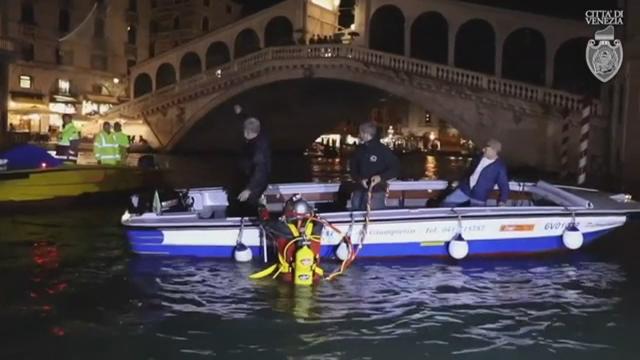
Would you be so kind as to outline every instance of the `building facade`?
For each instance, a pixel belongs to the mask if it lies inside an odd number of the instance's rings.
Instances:
[[[150,0],[149,43],[148,52],[153,56],[171,49],[205,33],[221,28],[241,18],[241,5],[229,0]]]
[[[129,0],[24,0],[2,5],[2,24],[3,36],[12,39],[16,47],[16,60],[8,69],[7,83],[8,89],[8,118],[6,126],[12,133],[51,134],[59,130],[62,124],[61,118],[63,114],[70,114],[82,126],[83,120],[90,120],[104,113],[113,106],[128,99],[126,79],[128,67],[145,57],[145,53],[137,54],[139,10],[143,1]]]

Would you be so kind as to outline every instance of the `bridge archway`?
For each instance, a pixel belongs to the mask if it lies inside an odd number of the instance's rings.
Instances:
[[[142,73],[137,75],[134,82],[134,87],[133,94],[134,98],[135,98],[151,93],[153,90],[152,78],[146,73]]]
[[[448,58],[448,49],[449,45],[448,30],[448,23],[444,16],[437,12],[425,12],[418,17],[413,23],[411,27],[411,57],[419,59],[443,64],[447,64]]]
[[[369,48],[399,55],[404,55],[404,39],[405,17],[401,9],[394,5],[385,5],[376,9],[371,18],[369,29]]]
[[[209,69],[218,66],[222,65],[230,61],[230,54],[228,46],[224,42],[218,41],[213,43],[207,48],[206,57],[206,69]]]
[[[323,81],[328,80],[344,82],[375,89],[428,109],[432,116],[445,120],[453,127],[460,130],[461,135],[466,137],[471,136],[474,142],[482,142],[493,136],[507,143],[508,137],[505,132],[508,128],[500,129],[477,120],[479,114],[474,111],[460,111],[461,108],[476,107],[476,101],[471,99],[451,101],[451,93],[435,90],[429,93],[418,92],[402,83],[385,77],[367,76],[353,80],[350,69],[339,67],[334,68],[320,68],[314,69],[313,79],[309,79],[305,74],[304,69],[280,71],[272,71],[257,77],[248,77],[239,82],[237,86],[231,87],[211,98],[204,100],[177,125],[165,125],[173,129],[171,136],[162,141],[165,149],[170,150],[174,149],[191,134],[203,134],[201,124],[211,124],[207,119],[215,119],[215,128],[210,134],[227,134],[214,141],[216,145],[224,149],[238,145],[229,137],[232,125],[221,119],[228,119],[230,109],[221,112],[219,116],[208,116],[220,107],[224,108],[225,104],[236,103],[236,98],[246,92],[257,90],[273,84],[298,80],[309,81]],[[296,139],[305,143],[314,139],[317,135],[309,126],[291,123],[290,126],[298,127],[300,132]],[[314,95],[303,96],[306,102],[294,103],[303,110],[312,111],[316,117],[316,111],[310,110],[313,106]],[[289,94],[298,95],[295,90],[277,94],[278,100],[291,102]],[[297,121],[307,119],[304,115],[290,118]],[[275,106],[269,101],[269,106],[275,108],[289,108],[289,106]],[[158,126],[164,126],[166,120],[159,120]],[[545,156],[543,151],[530,156]],[[335,118],[329,113],[326,118]],[[368,116],[357,119],[364,121]],[[274,92],[266,91],[269,96]],[[167,119],[173,119],[173,114]]]
[[[172,85],[176,83],[176,73],[174,68],[172,64],[166,63],[162,63],[164,64],[160,65],[156,73],[156,90]]]
[[[294,45],[295,43],[293,37],[293,26],[290,20],[284,16],[278,16],[271,19],[267,24],[265,28],[264,38],[265,40],[265,47]]]
[[[257,34],[253,29],[248,28],[243,30],[236,36],[234,48],[234,58],[236,59],[247,55],[260,50],[260,40]]]
[[[456,67],[489,74],[495,74],[495,33],[491,24],[484,20],[478,19],[473,19],[464,23],[458,30],[456,34],[455,51],[454,61]]]
[[[534,84],[541,85],[545,85],[546,51],[545,38],[539,31],[529,28],[520,28],[508,35],[504,43],[503,49],[502,76],[508,79],[527,82]]]
[[[180,79],[183,80],[190,78],[202,72],[202,62],[198,54],[191,52],[187,52],[182,58],[180,62]]]
[[[585,58],[585,50],[589,38],[574,38],[563,43],[558,49],[554,57],[554,76],[553,87],[562,90],[577,94],[582,94],[599,97],[601,83],[593,76],[586,63]]]

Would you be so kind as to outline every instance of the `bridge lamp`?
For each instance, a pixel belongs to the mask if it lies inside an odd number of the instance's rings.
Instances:
[[[222,69],[217,69],[215,73],[216,77],[221,78],[222,76]]]
[[[117,83],[118,85],[120,81],[119,78],[115,77],[113,79],[113,83],[117,85]]]

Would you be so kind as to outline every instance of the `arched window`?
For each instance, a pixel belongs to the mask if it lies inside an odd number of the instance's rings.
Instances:
[[[59,21],[58,28],[61,33],[66,33],[70,31],[70,18],[69,11],[66,9],[60,9],[59,14]]]
[[[530,28],[521,28],[508,35],[504,42],[503,48],[502,77],[509,79],[541,85],[545,85],[545,73],[546,49],[544,36],[538,31]]]
[[[384,5],[376,10],[371,18],[370,24],[369,43],[369,48],[400,55],[404,55],[404,28],[405,18],[401,10],[397,7],[393,5]]]
[[[448,61],[448,24],[446,19],[438,12],[428,12],[420,15],[413,23],[411,27],[411,56],[423,60],[446,64]]]
[[[202,20],[202,31],[205,32],[209,32],[210,28],[209,20],[208,17],[204,16]]]
[[[129,0],[128,10],[132,12],[137,12],[137,0]]]
[[[134,25],[130,25],[128,28],[127,34],[128,44],[133,45],[137,44],[136,43],[137,35],[137,30],[135,26]]]
[[[104,30],[104,20],[101,18],[96,17],[94,25],[94,37],[99,38],[104,38],[105,33]]]
[[[255,31],[248,28],[243,30],[236,36],[234,50],[234,58],[239,58],[249,54],[260,50],[260,43],[259,38]]]
[[[22,23],[31,24],[31,25],[35,24],[35,18],[34,9],[33,5],[31,1],[23,1],[21,5],[21,17],[20,19]]]
[[[156,34],[158,31],[158,23],[156,21],[152,20],[149,24],[149,30],[150,34]]]
[[[455,52],[454,61],[456,67],[491,74],[495,73],[495,34],[492,26],[487,21],[479,19],[472,19],[463,24],[458,30],[456,34]]]
[[[290,20],[286,17],[282,16],[278,16],[270,20],[266,26],[265,31],[265,47],[276,46],[285,46],[294,44],[293,35],[293,26]]]
[[[142,73],[137,75],[134,83],[134,98],[136,98],[152,92],[152,80],[150,76],[146,73]]]

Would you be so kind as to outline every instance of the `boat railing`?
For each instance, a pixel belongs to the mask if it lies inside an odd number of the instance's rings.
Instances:
[[[545,199],[562,206],[572,208],[570,207],[586,208],[590,209],[594,207],[593,203],[588,200],[564,190],[561,188],[547,182],[540,180],[536,185],[529,188],[529,191],[533,194],[543,197]]]
[[[291,184],[271,184],[265,192],[265,197],[268,209],[272,211],[280,211],[285,202],[295,194],[300,194],[315,207],[324,206],[323,210],[333,212],[343,208],[350,209],[348,195],[352,189],[344,184],[338,183],[293,183]],[[511,192],[507,208],[543,208],[535,205],[534,196],[542,199],[557,207],[574,210],[594,208],[593,204],[588,200],[552,184],[543,181],[535,182],[509,182]],[[439,198],[449,187],[449,182],[442,180],[422,180],[418,181],[390,181],[386,199],[387,206],[391,208],[428,208],[428,202]],[[188,190],[193,202],[192,211],[204,218],[218,217],[224,213],[228,205],[227,194],[222,187],[192,189]],[[487,203],[488,207],[496,206],[499,190],[495,189]]]

